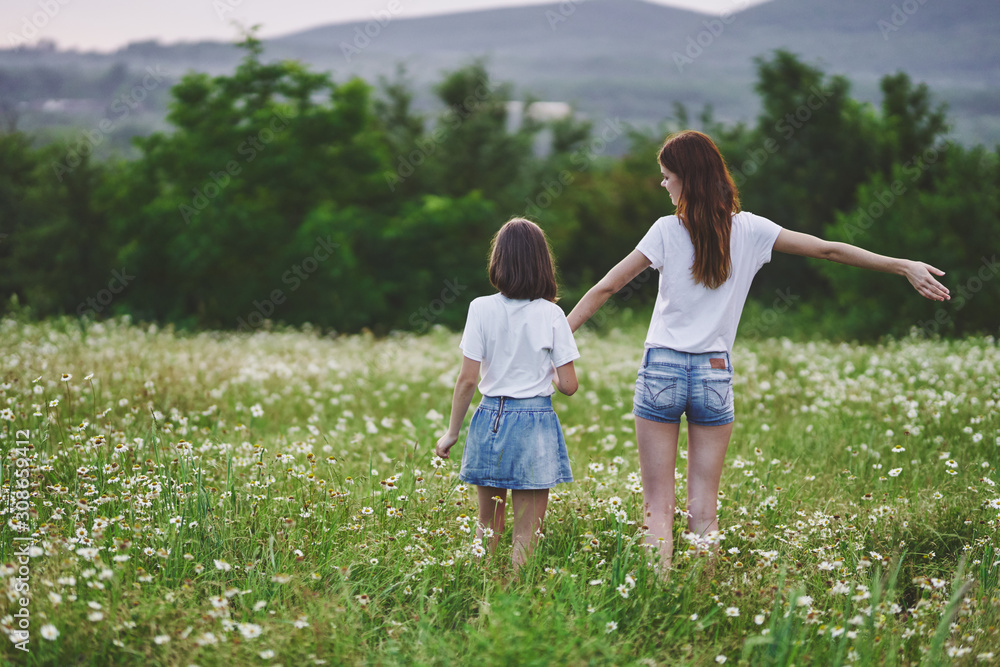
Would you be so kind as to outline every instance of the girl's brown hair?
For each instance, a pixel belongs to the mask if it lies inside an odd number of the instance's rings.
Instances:
[[[503,225],[493,238],[491,244],[489,262],[489,277],[491,284],[505,296],[512,299],[533,299],[542,298],[555,303],[558,291],[555,273],[555,262],[545,234],[537,224],[522,218],[513,218]]]
[[[695,281],[713,290],[723,284],[732,273],[730,246],[732,215],[740,210],[738,190],[716,145],[707,135],[692,129],[669,135],[659,152],[658,159],[663,168],[677,175],[683,185],[677,206],[677,214],[688,231],[694,246],[695,256],[692,272]]]

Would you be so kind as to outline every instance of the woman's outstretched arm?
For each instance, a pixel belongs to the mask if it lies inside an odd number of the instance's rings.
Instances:
[[[650,265],[650,260],[638,250],[633,250],[630,254],[609,271],[596,285],[589,290],[567,317],[571,330],[574,332],[588,320],[611,296],[620,290]]]
[[[950,291],[933,276],[943,276],[944,272],[932,266],[922,262],[879,255],[846,243],[827,241],[808,234],[782,229],[774,243],[773,250],[780,252],[828,260],[848,265],[905,276],[918,293],[931,300],[942,301],[950,299]]]

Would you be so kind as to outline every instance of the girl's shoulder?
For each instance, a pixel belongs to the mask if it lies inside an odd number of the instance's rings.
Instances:
[[[647,237],[651,234],[660,236],[661,238],[668,237],[679,229],[683,230],[684,228],[680,218],[675,214],[663,216],[654,221],[646,233]]]
[[[495,294],[476,297],[470,303],[470,308],[475,307],[482,307],[502,303],[502,293],[495,293]]]
[[[738,222],[744,224],[750,224],[763,222],[767,223],[772,221],[767,218],[746,210],[743,210],[733,214],[733,219],[734,223]]]
[[[656,220],[653,224],[654,227],[666,227],[678,225],[683,226],[679,218],[675,213],[670,215],[662,216]]]
[[[748,211],[741,211],[733,214],[733,226],[751,233],[766,235],[772,233],[772,230],[779,227],[776,223],[767,218]]]

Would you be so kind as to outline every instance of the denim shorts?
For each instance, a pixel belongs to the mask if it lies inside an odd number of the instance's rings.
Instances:
[[[635,416],[654,421],[668,423],[679,423],[681,414],[686,414],[688,423],[706,426],[724,425],[734,421],[733,371],[727,351],[693,354],[666,348],[649,348],[645,352],[636,383],[633,410]]]
[[[573,481],[567,449],[560,423],[552,407],[551,398],[546,396],[521,399],[484,396],[473,416],[464,449],[459,477],[463,481],[473,485],[522,490],[547,489],[559,484]]]

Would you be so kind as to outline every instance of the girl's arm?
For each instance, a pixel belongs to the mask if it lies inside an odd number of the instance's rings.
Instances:
[[[596,285],[589,290],[567,317],[572,332],[574,332],[581,326],[614,294],[620,290],[651,264],[650,260],[638,250],[633,250],[630,254],[609,271]]]
[[[569,362],[556,368],[555,384],[557,389],[565,395],[570,396],[574,394],[578,388],[578,383],[573,362]]]
[[[435,450],[436,455],[442,458],[449,458],[450,449],[457,441],[463,422],[475,393],[479,378],[480,362],[463,356],[463,364],[456,382],[453,398],[449,429],[437,442]]]
[[[950,291],[933,277],[944,275],[943,271],[922,262],[879,255],[846,243],[827,241],[808,234],[782,229],[773,246],[774,251],[828,260],[852,266],[901,275],[905,276],[918,293],[931,300],[942,301],[950,299]]]

